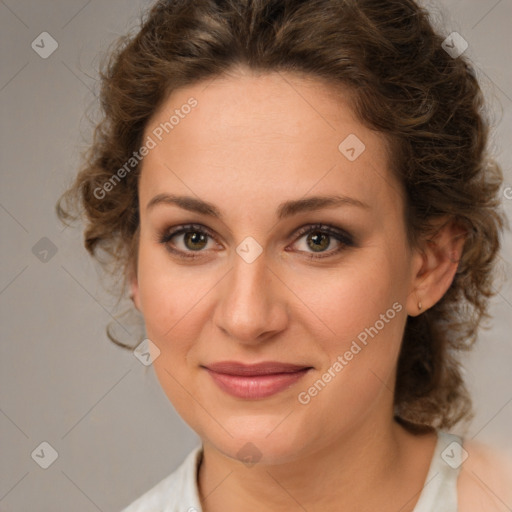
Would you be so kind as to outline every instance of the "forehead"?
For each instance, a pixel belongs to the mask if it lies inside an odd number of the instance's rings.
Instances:
[[[213,190],[219,195],[235,190],[256,198],[264,185],[267,197],[270,189],[281,199],[287,196],[295,198],[313,188],[315,193],[337,191],[345,194],[370,196],[378,201],[387,187],[398,188],[389,173],[387,146],[384,136],[363,125],[357,118],[352,108],[353,97],[350,92],[331,87],[321,81],[294,74],[279,72],[259,74],[244,70],[174,91],[147,124],[144,136],[153,138],[156,146],[144,157],[140,187],[141,199],[179,187],[184,193],[187,187],[201,197],[210,196]],[[397,191],[387,190],[393,195]]]

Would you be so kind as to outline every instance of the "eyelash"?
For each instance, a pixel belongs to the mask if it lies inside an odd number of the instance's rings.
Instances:
[[[315,224],[299,228],[294,243],[305,235],[312,233],[319,233],[327,235],[336,239],[342,245],[337,249],[323,253],[311,253],[311,260],[316,260],[334,256],[347,248],[356,246],[351,236],[338,228],[324,224]],[[199,253],[205,251],[182,251],[171,248],[169,244],[170,240],[176,236],[191,232],[207,235],[218,243],[214,235],[207,229],[201,225],[197,224],[189,224],[187,225],[179,226],[172,231],[165,231],[159,235],[158,240],[169,251],[173,254],[181,258],[191,260],[203,257]]]

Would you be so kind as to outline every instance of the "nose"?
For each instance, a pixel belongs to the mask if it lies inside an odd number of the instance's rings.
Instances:
[[[247,345],[258,344],[285,330],[288,323],[288,310],[285,295],[286,288],[276,276],[275,272],[268,266],[264,252],[254,261],[249,263],[235,254],[233,267],[224,280],[223,285],[220,291],[221,295],[216,307],[214,315],[214,324],[233,340]]]

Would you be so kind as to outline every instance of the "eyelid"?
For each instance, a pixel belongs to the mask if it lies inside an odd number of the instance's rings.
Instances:
[[[303,251],[298,252],[310,254],[312,259],[319,259],[326,258],[337,255],[345,249],[356,246],[352,235],[345,230],[330,224],[316,223],[309,223],[295,229],[291,232],[288,238],[295,234],[293,245],[304,236],[313,232],[321,232],[336,239],[343,247],[336,249],[318,253]],[[190,223],[163,229],[158,235],[158,242],[166,246],[167,250],[185,259],[197,259],[202,257],[201,253],[207,251],[184,251],[177,249],[171,249],[168,244],[170,240],[176,236],[180,236],[188,232],[197,232],[205,234],[218,244],[220,243],[217,237],[212,230],[201,224],[194,223]]]
[[[302,236],[311,232],[319,231],[324,232],[332,236],[339,237],[345,243],[349,244],[354,245],[354,240],[351,234],[349,234],[346,230],[342,229],[330,224],[318,223],[311,224],[306,224],[297,229],[292,232],[292,234],[296,234],[297,239],[301,238]]]
[[[164,228],[161,232],[157,233],[157,242],[167,245],[169,241],[173,238],[184,234],[188,232],[197,232],[205,234],[217,243],[220,243],[218,239],[212,230],[201,224],[193,223],[179,225],[168,228]],[[193,253],[193,251],[186,251],[190,253]],[[175,251],[178,252],[184,252],[182,251]]]
[[[296,243],[307,234],[318,232],[323,233],[330,237],[335,239],[340,246],[337,248],[319,252],[300,251],[298,252],[303,253],[312,261],[319,261],[323,259],[335,258],[347,250],[356,246],[353,236],[343,229],[330,224],[315,223],[305,225],[295,231],[296,233],[296,238],[292,245]]]

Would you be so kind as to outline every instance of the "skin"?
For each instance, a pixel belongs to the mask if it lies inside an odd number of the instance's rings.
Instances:
[[[198,480],[204,512],[232,510],[341,510],[412,511],[424,484],[436,440],[435,433],[412,435],[393,420],[393,393],[398,353],[407,316],[419,315],[442,298],[454,278],[464,238],[447,219],[440,219],[436,237],[414,249],[407,244],[404,220],[404,201],[401,187],[389,171],[386,141],[382,135],[364,126],[352,112],[350,92],[336,92],[320,81],[286,73],[257,74],[239,67],[223,77],[175,91],[147,124],[145,136],[194,96],[199,104],[144,158],[139,185],[140,229],[137,270],[132,282],[133,301],[144,317],[147,335],[161,352],[153,364],[160,384],[177,411],[203,441],[204,453]],[[223,393],[201,366],[226,359],[251,363],[270,360],[313,366],[308,375],[285,390],[262,400],[243,400]],[[364,329],[374,325],[396,302],[403,307],[353,359],[306,405],[299,403],[297,395],[318,380]],[[280,221],[275,214],[282,201],[332,194],[345,195],[368,204],[367,208],[348,205],[300,213]],[[159,234],[188,223],[200,224],[217,238],[207,238],[199,252],[179,234],[166,245],[200,256],[194,260],[179,259],[160,242]],[[330,224],[353,235],[355,246],[342,246],[331,236],[319,254],[332,254],[318,261],[310,235],[296,235],[300,227],[317,223]],[[214,204],[222,213],[222,220],[165,203],[148,208],[149,200],[162,193],[191,196]],[[355,134],[367,147],[352,163],[337,148],[349,134]],[[264,251],[249,264],[235,250],[248,235],[254,238]],[[258,462],[248,468],[236,454],[249,441],[262,453]]]

